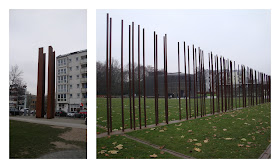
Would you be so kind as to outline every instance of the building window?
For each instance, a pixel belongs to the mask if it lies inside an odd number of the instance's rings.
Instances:
[[[72,98],[72,94],[70,94],[70,98]]]
[[[77,84],[77,88],[79,88],[79,84]]]
[[[78,59],[80,58],[76,57],[76,61],[80,60]]]
[[[79,70],[79,66],[76,66],[76,70]]]
[[[70,85],[70,89],[72,89],[72,85]]]
[[[60,69],[58,69],[58,75],[60,75]]]
[[[80,93],[77,93],[77,98],[80,98]]]
[[[69,71],[72,71],[72,67],[69,67]]]
[[[73,75],[69,76],[70,80],[72,80],[72,76]]]
[[[79,79],[79,75],[77,75],[77,79]]]
[[[71,59],[68,59],[68,62],[71,63]]]

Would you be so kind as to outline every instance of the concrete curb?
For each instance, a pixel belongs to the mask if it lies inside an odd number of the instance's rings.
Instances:
[[[271,159],[271,145],[270,143],[264,152],[263,152],[259,158],[260,159]]]

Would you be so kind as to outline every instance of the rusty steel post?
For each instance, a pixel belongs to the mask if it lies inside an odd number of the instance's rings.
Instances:
[[[216,79],[217,87],[216,91],[217,90],[218,105],[217,108],[219,109],[216,111],[220,112],[220,96],[219,89],[220,91],[219,84],[219,65],[218,67],[219,63],[218,65],[219,60],[217,55],[216,57],[217,67],[216,76],[217,74],[217,81]]]
[[[139,127],[141,130],[141,90],[140,75],[140,25],[138,25],[138,94],[139,100],[138,98],[139,103],[138,107],[139,111]]]
[[[124,110],[123,95],[123,20],[121,20],[121,98],[122,114],[122,130],[124,133]]]
[[[200,97],[199,96],[200,100],[200,106],[201,118],[202,116],[202,100],[201,97],[202,99],[201,93],[202,95],[201,82],[201,74],[202,76],[201,69],[201,56],[202,58],[201,54],[201,50],[199,47],[199,85],[200,95],[199,93]]]
[[[194,44],[193,47],[193,72],[194,76],[193,74],[194,78],[194,115],[196,119],[196,107],[195,94],[195,87],[196,89],[195,84],[196,86],[195,81],[195,67],[194,69],[195,65],[195,53]]]
[[[156,106],[156,33],[154,30],[154,89],[155,103],[155,123],[157,126],[157,121]]]
[[[236,73],[235,64],[235,60],[234,63],[234,72],[235,76],[234,74],[235,88],[234,86],[235,90],[235,100],[236,110],[237,108],[237,100],[236,96],[237,98],[236,85],[236,75],[237,77]]]
[[[242,96],[243,104],[242,102],[243,106],[244,107],[245,107],[244,102],[245,102],[244,97],[244,69],[243,65],[241,65],[242,77]]]
[[[134,74],[135,76],[134,69],[135,71],[134,64],[134,22],[132,22],[132,82],[133,98],[133,127],[134,131],[136,129],[135,116],[135,81]]]
[[[247,93],[246,88],[247,90],[246,83],[246,68],[244,65],[244,85],[245,83],[244,89],[245,103],[245,107],[247,107],[247,99],[246,101],[247,98],[247,94],[246,96]]]
[[[165,36],[163,36],[163,47],[164,51],[163,49],[164,57],[164,85],[165,101],[165,120],[168,125],[168,118],[167,103],[167,92],[166,88],[167,90],[166,85],[166,45]]]
[[[188,121],[188,105],[187,96],[188,98],[187,93],[187,82],[186,67],[186,55],[185,44],[185,40],[184,42],[184,59],[185,73],[185,94],[186,108],[186,118]]]
[[[39,48],[38,59],[38,65],[37,88],[36,106],[36,118],[43,118],[44,116],[44,87],[43,89],[45,81],[44,74],[44,67],[45,60],[44,62],[45,56],[44,58],[43,48]]]
[[[155,104],[157,104],[156,108],[157,120],[157,124],[159,124],[159,119],[158,115],[159,117],[158,112],[158,39],[156,34],[156,99],[157,103]]]
[[[225,102],[225,113],[227,110],[227,85],[226,87],[227,84],[226,79],[227,81],[227,77],[226,73],[227,69],[225,59],[223,58],[224,73],[224,88]]]
[[[144,92],[143,90],[144,94],[144,118],[145,122],[144,120],[145,128],[147,125],[147,121],[146,123],[147,118],[146,111],[146,89],[145,74],[145,30],[143,27],[143,86]]]
[[[210,113],[213,113],[211,112],[212,110],[212,99],[211,96],[212,98],[211,92],[212,94],[211,89],[212,89],[211,84],[212,83],[211,80],[210,72],[211,70],[211,66],[210,61],[211,63],[210,58],[210,53],[208,53],[209,67],[209,72],[208,70],[209,74],[209,86],[210,100],[210,106],[209,110],[210,108]]]
[[[195,72],[195,76],[196,88],[198,83],[197,80],[197,73],[198,75],[197,70],[197,59],[196,48],[195,50],[195,67],[196,65]],[[195,92],[196,92],[196,116],[198,116],[198,99],[197,88]]]
[[[240,82],[239,77],[240,73],[239,72],[239,63],[238,65],[238,86],[239,92],[238,96],[239,102],[239,108],[240,106]]]
[[[109,104],[110,104],[109,106],[110,110],[109,108],[110,118],[110,132],[112,132],[112,97],[111,99],[112,92],[111,81],[112,65],[112,53],[111,55],[112,51],[111,53],[112,45],[112,18],[110,18],[110,41],[109,39],[110,44],[109,47],[110,45],[109,51],[110,49],[109,56],[110,61],[109,62],[110,66],[109,71],[110,69],[109,74],[109,101],[110,99]]]
[[[130,119],[130,129],[132,129],[132,116],[131,101],[131,25],[129,25],[129,103]]]
[[[108,57],[109,41],[109,15],[107,12],[107,24],[106,29],[107,27],[106,32],[106,95],[107,111],[107,132],[109,136],[110,133],[110,121],[109,114],[110,116],[109,109],[109,88],[108,73]]]
[[[222,75],[223,71],[222,66],[222,57],[220,57],[220,62],[221,76],[221,110],[223,113],[223,80]]]
[[[213,90],[212,88],[213,92],[213,99],[212,106],[213,110],[212,113],[215,114],[215,109],[214,111],[215,108],[214,101],[215,103],[214,96],[215,91],[214,86],[214,77],[213,66],[213,62],[212,51],[211,53],[211,61],[212,75],[212,82]]]
[[[167,62],[168,64],[167,57],[168,59],[167,52],[167,34],[165,34],[165,73],[166,79],[165,77],[166,88],[166,92],[165,90],[166,94],[166,122],[168,125],[168,75],[167,66],[168,68],[167,64],[168,66]]]
[[[48,88],[47,105],[47,119],[51,119],[54,118],[55,109],[54,105],[55,95],[55,56],[53,50],[54,49],[50,46],[49,45],[48,58]]]
[[[256,70],[255,71],[255,80],[256,94],[256,105],[258,105],[258,100],[257,102],[258,98],[257,100],[258,97],[257,92],[257,85],[258,85],[257,81],[257,77]]]
[[[253,75],[254,75],[253,71],[254,72],[253,68],[251,71],[251,74],[252,78],[251,76],[252,86],[252,99],[253,107],[255,103],[254,102],[254,79],[253,81],[254,77]]]
[[[180,88],[180,56],[179,45],[179,41],[178,43],[178,86],[179,90],[178,91],[179,105],[179,118],[181,121],[181,105],[180,98],[181,96],[180,91],[181,93]]]
[[[189,45],[188,47],[188,67],[189,81],[189,111],[190,117],[189,115],[190,119],[192,117],[191,114],[191,83],[190,68],[190,62],[189,55],[190,57],[189,50]]]
[[[204,97],[204,115],[206,115],[206,99],[205,101],[206,97],[206,87],[205,78],[205,74],[204,59],[204,54],[202,50],[203,62],[203,80],[204,94],[203,93]]]
[[[216,88],[216,92],[214,92],[214,95],[216,93],[216,101],[217,99],[217,74],[216,76],[217,69],[217,65],[215,56],[213,56],[214,62],[214,80],[215,78],[214,83],[214,88]],[[215,111],[216,113],[217,108],[213,110]],[[215,106],[217,107],[217,100]]]
[[[230,61],[230,69],[231,75],[230,73],[231,77],[231,109],[233,109],[233,81],[232,72],[233,74],[232,69],[232,61]]]

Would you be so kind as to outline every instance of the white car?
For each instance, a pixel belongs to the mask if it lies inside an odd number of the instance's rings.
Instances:
[[[74,117],[75,113],[76,112],[68,112],[67,115],[67,117]]]

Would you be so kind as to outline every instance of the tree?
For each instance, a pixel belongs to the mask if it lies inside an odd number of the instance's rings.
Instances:
[[[9,88],[10,94],[10,100],[17,103],[10,104],[10,106],[18,108],[21,107],[19,106],[23,107],[24,103],[26,87],[26,85],[22,78],[23,73],[24,72],[19,69],[18,65],[14,65],[16,66],[12,66],[9,74],[9,78],[10,90]]]

